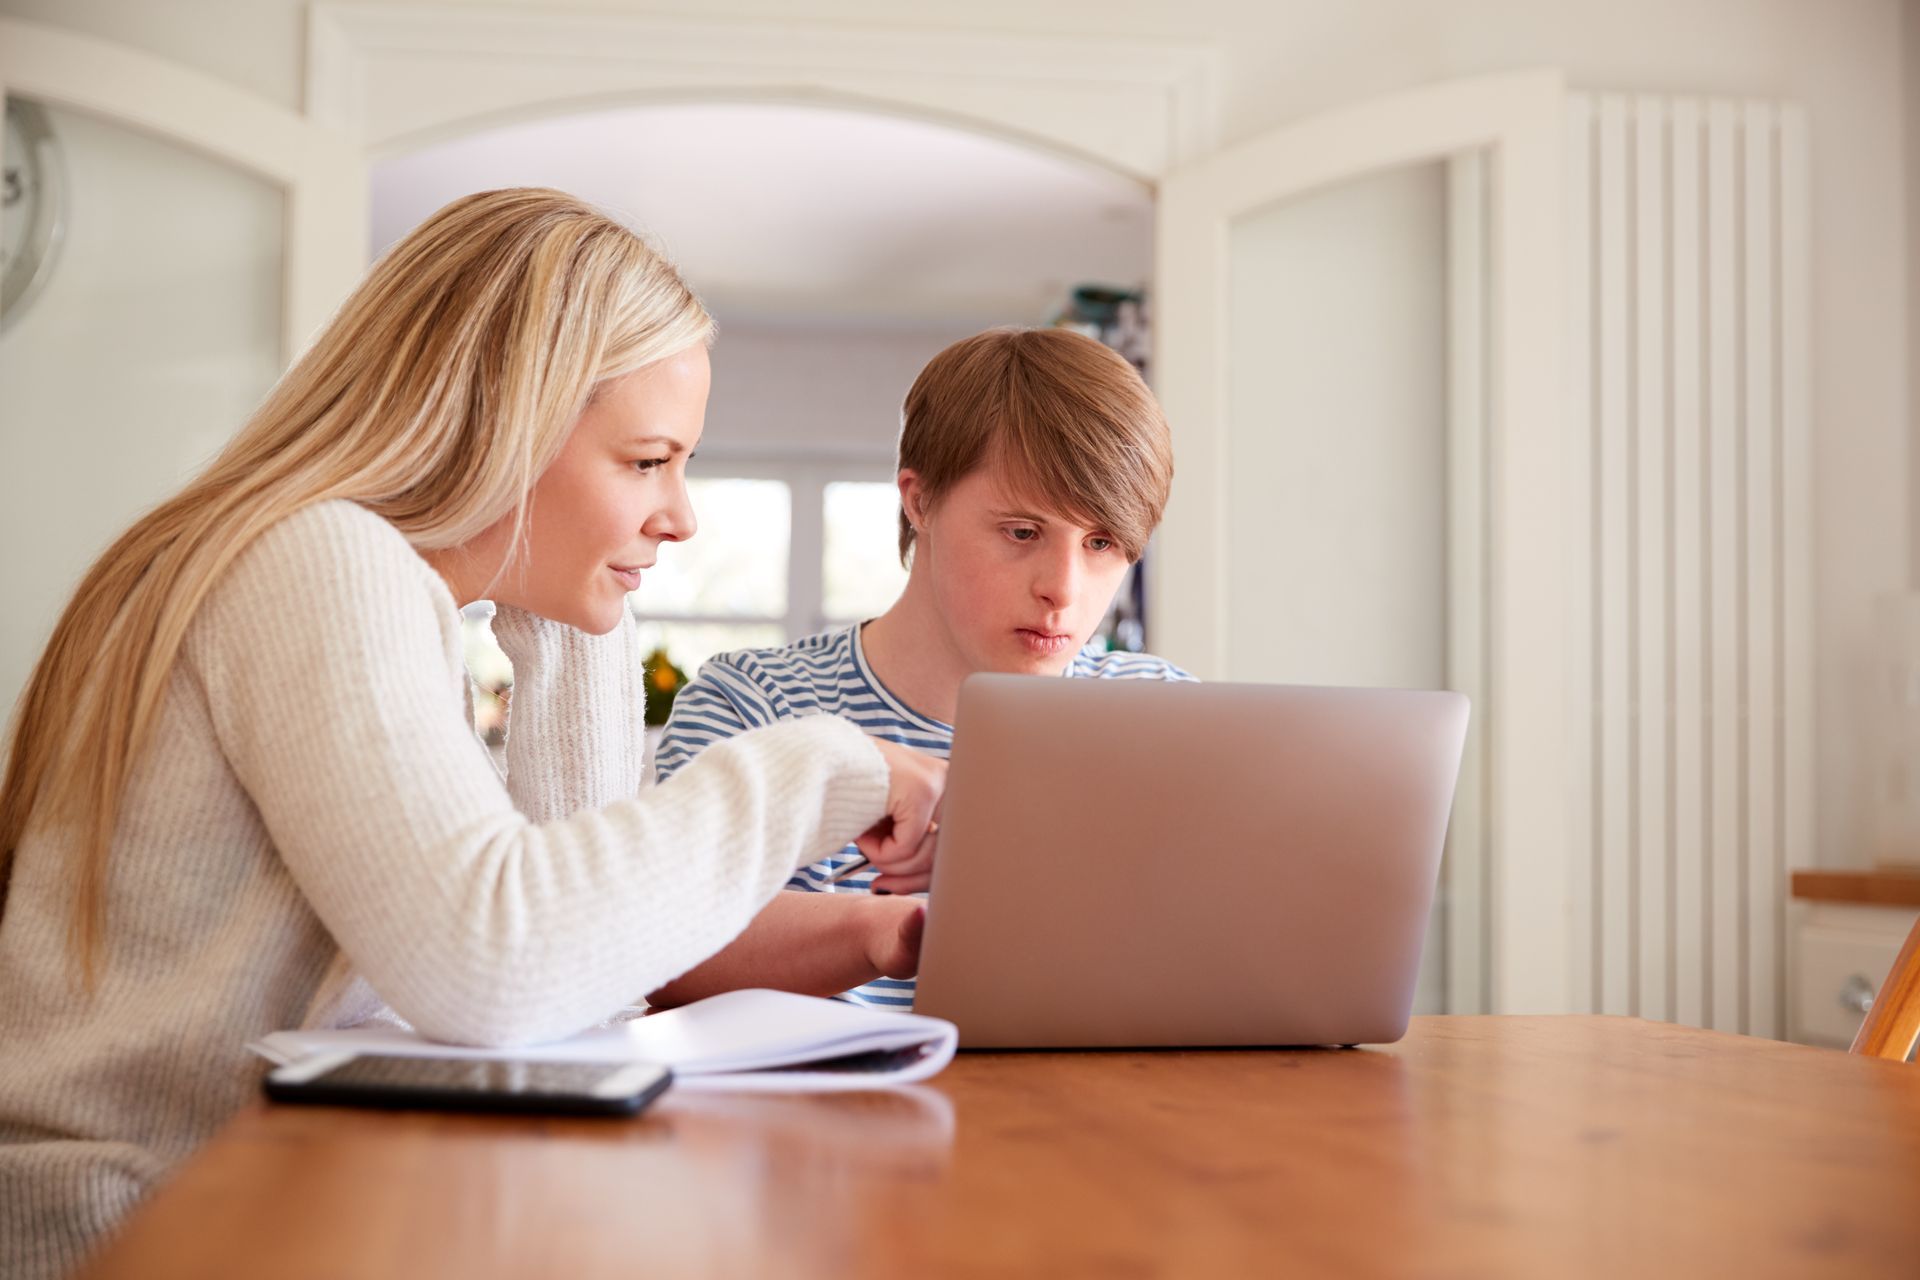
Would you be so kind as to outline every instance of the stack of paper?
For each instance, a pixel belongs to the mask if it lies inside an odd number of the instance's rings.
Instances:
[[[924,1080],[949,1063],[957,1045],[957,1029],[945,1020],[769,990],[741,990],[624,1023],[595,1028],[562,1042],[505,1049],[481,1049],[437,1043],[396,1027],[275,1032],[248,1047],[277,1064],[291,1062],[321,1051],[529,1061],[657,1062],[674,1070],[677,1088],[800,1091],[867,1089]]]

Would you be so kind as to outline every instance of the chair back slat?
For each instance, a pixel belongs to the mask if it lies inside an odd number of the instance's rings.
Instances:
[[[1916,920],[1892,968],[1875,997],[1867,1017],[1856,1037],[1850,1052],[1905,1062],[1911,1056],[1920,1033],[1920,920]]]

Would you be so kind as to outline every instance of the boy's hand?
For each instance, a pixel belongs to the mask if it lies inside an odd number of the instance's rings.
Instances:
[[[854,842],[879,874],[870,887],[878,893],[911,893],[925,889],[930,882],[938,827],[937,818],[947,774],[946,762],[877,737],[875,741],[889,767],[888,814]]]
[[[868,909],[867,960],[883,978],[907,979],[916,977],[926,916],[925,903],[913,898],[866,898],[861,904]]]

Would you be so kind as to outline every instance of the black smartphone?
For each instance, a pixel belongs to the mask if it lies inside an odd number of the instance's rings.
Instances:
[[[649,1063],[581,1063],[428,1057],[334,1052],[318,1054],[274,1069],[264,1080],[265,1093],[276,1101],[370,1107],[612,1115],[635,1115],[670,1085],[672,1074],[666,1067]]]

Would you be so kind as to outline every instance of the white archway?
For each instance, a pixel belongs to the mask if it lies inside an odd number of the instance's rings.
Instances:
[[[567,109],[640,101],[767,98],[917,115],[1086,158],[1149,182],[1208,153],[1216,145],[1215,101],[1220,59],[1212,46],[1161,40],[961,34],[764,21],[697,21],[637,15],[552,14],[474,9],[430,13],[317,3],[309,17],[308,113],[378,156],[469,130]]]
[[[1498,1012],[1568,1008],[1571,978],[1568,785],[1563,762],[1568,688],[1562,476],[1560,120],[1565,87],[1553,71],[1492,75],[1441,84],[1314,117],[1219,151],[1213,117],[1217,54],[1206,46],[848,29],[766,22],[698,23],[649,17],[389,12],[316,4],[311,17],[309,110],[379,155],[475,126],[608,101],[771,98],[917,115],[1090,159],[1159,188],[1155,385],[1178,432],[1182,477],[1160,537],[1155,579],[1156,648],[1216,679],[1259,675],[1257,655],[1232,653],[1223,623],[1234,558],[1223,534],[1235,426],[1227,416],[1222,358],[1232,266],[1224,238],[1231,219],[1256,207],[1394,166],[1475,156],[1471,192],[1461,183],[1456,212],[1485,220],[1485,260],[1466,264],[1487,279],[1483,402],[1457,411],[1449,478],[1449,665],[1453,684],[1476,697],[1477,738],[1464,770],[1449,869],[1478,901],[1455,960],[1488,971],[1484,1005]]]

